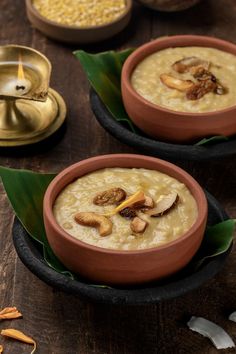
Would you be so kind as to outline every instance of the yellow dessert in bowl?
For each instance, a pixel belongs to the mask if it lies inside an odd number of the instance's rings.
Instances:
[[[180,237],[187,232],[196,220],[198,213],[196,201],[187,187],[176,179],[158,171],[140,168],[106,168],[81,177],[67,186],[58,196],[53,207],[54,216],[60,226],[68,233],[79,240],[92,245],[105,248],[120,250],[141,250],[166,244]],[[108,223],[108,232],[101,236],[98,229],[93,225],[93,216],[105,216],[104,223]],[[134,201],[128,202],[138,191],[141,199]],[[81,223],[79,217],[91,217],[91,221]],[[162,210],[156,211],[160,204],[166,203]],[[125,205],[127,200],[129,207]]]
[[[99,156],[81,161],[67,168],[57,175],[48,187],[44,197],[44,222],[48,241],[55,254],[67,268],[76,272],[88,279],[106,284],[134,284],[156,280],[174,273],[184,267],[192,258],[197,251],[203,239],[207,217],[207,202],[204,192],[195,180],[187,173],[178,167],[165,161],[141,155],[123,154]]]
[[[148,135],[164,141],[183,142],[195,142],[205,137],[210,137],[218,135],[229,136],[236,134],[236,106],[235,91],[236,45],[220,39],[211,37],[190,35],[180,35],[176,36],[164,37],[145,44],[138,48],[128,57],[123,66],[121,81],[122,96],[125,108],[130,118],[136,126]]]
[[[236,56],[232,54],[213,48],[188,46],[190,47],[183,47],[169,48],[158,51],[148,56],[139,63],[134,70],[131,77],[131,84],[137,93],[150,102],[176,111],[197,113],[217,111],[232,106],[236,104]],[[212,84],[207,92],[203,84],[208,81]],[[198,92],[195,88],[196,95],[194,97],[193,90],[194,85],[198,87]],[[219,85],[223,90],[217,92]],[[200,85],[202,83],[202,92]]]

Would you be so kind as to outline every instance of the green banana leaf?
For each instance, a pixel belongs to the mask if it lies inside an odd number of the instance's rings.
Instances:
[[[47,240],[43,219],[43,198],[46,190],[49,184],[55,176],[55,174],[50,174],[36,173],[31,171],[6,168],[0,166],[0,177],[12,207],[16,215],[30,236],[42,246],[44,259],[47,264],[56,271],[72,278],[73,279],[79,279],[78,276],[72,273],[67,269],[63,265],[54,254]],[[230,219],[208,228],[205,234],[203,243],[200,250],[195,257],[196,261],[196,264],[200,265],[207,258],[216,256],[227,251],[232,243],[235,221]],[[107,285],[95,285],[91,284],[91,286],[109,288]]]
[[[124,63],[128,56],[135,50],[131,48],[120,52],[110,51],[97,54],[89,54],[82,50],[74,52],[75,56],[80,62],[86,73],[90,83],[115,119],[120,122],[127,124],[131,131],[136,132],[135,128],[132,122],[126,112],[123,104],[120,85],[121,71]]]
[[[200,146],[213,144],[214,143],[228,141],[229,139],[229,138],[225,136],[219,135],[220,136],[215,136],[208,138],[204,138],[195,144],[195,145]]]
[[[198,259],[196,263],[196,267],[198,268],[209,258],[219,255],[223,253],[230,248],[232,243],[232,239],[236,222],[234,219],[230,219],[223,222],[217,224],[213,226],[207,228],[203,241],[199,250],[197,254]]]
[[[44,194],[49,184],[55,176],[55,174],[42,174],[24,170],[11,169],[3,167],[0,167],[0,175],[7,195],[16,215],[21,222],[23,226],[32,238],[36,241],[41,244],[45,261],[50,267],[61,273],[66,274],[72,278],[74,278],[71,272],[69,272],[54,254],[47,240],[43,219],[43,200]]]
[[[121,72],[123,64],[128,57],[136,48],[130,48],[120,52],[110,51],[94,54],[88,53],[82,50],[75,51],[74,54],[81,64],[85,72],[90,83],[114,118],[116,120],[127,127],[134,133],[139,134],[138,130],[131,121],[125,109],[122,98],[121,91]],[[198,146],[204,146],[211,145],[214,143],[219,143],[228,140],[228,138],[224,136],[212,136],[214,137],[205,138],[194,144]]]

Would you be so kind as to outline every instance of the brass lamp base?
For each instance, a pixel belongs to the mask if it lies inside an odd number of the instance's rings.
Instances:
[[[22,146],[32,144],[43,140],[51,135],[59,129],[65,120],[66,114],[66,106],[62,97],[53,89],[49,88],[47,101],[43,102],[24,99],[12,99],[0,100],[0,147]]]

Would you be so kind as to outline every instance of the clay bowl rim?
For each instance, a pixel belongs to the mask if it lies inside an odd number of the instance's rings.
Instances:
[[[206,115],[214,120],[220,114],[227,113],[231,111],[236,110],[236,103],[235,105],[218,110],[206,112],[196,113],[177,111],[166,108],[166,107],[155,104],[147,100],[136,92],[132,86],[130,79],[135,67],[139,64],[133,65],[133,63],[138,55],[142,57],[138,62],[139,63],[147,57],[152,54],[159,51],[159,49],[156,50],[156,46],[161,43],[170,44],[165,47],[160,49],[161,50],[169,48],[195,46],[201,46],[221,50],[231,54],[233,53],[229,52],[218,47],[222,46],[220,45],[236,50],[236,44],[232,42],[222,39],[214,37],[208,36],[193,35],[189,35],[180,35],[168,36],[156,39],[150,42],[144,44],[137,48],[134,52],[129,55],[124,64],[122,69],[121,80],[125,87],[133,97],[140,102],[145,106],[149,107],[156,110],[158,112],[160,111],[174,115],[191,118],[196,117],[206,119]],[[202,44],[194,45],[195,44],[188,45],[180,42],[191,41],[202,41]],[[150,48],[151,46],[152,50],[146,55],[142,56],[142,54],[145,50]],[[173,41],[178,42],[173,46]],[[233,55],[236,57],[236,54]],[[211,45],[215,44],[215,46]]]
[[[39,13],[39,11],[35,8],[33,4],[33,0],[25,0],[27,9],[31,11],[35,17],[42,22],[46,23],[51,26],[58,27],[62,29],[68,30],[72,30],[83,31],[83,32],[91,30],[98,30],[115,25],[115,24],[120,22],[129,15],[132,9],[133,4],[133,0],[126,0],[127,3],[125,11],[117,18],[113,21],[110,22],[103,25],[91,26],[82,27],[73,25],[64,25],[48,19]]]
[[[54,231],[67,241],[78,247],[82,247],[89,250],[105,254],[128,255],[135,255],[146,254],[163,250],[183,242],[199,229],[199,227],[203,224],[208,213],[207,199],[203,190],[197,181],[187,172],[176,165],[161,159],[137,154],[108,154],[106,155],[101,155],[82,160],[81,161],[71,165],[60,172],[50,183],[45,193],[43,203],[43,212]],[[186,184],[188,189],[193,188],[196,194],[194,198],[196,201],[198,209],[198,215],[196,220],[189,230],[175,240],[161,246],[154,247],[141,250],[133,250],[129,251],[121,250],[117,250],[95,246],[84,242],[77,239],[62,229],[56,221],[52,211],[52,207],[57,197],[63,189],[77,178],[78,178],[84,175],[78,176],[77,172],[80,168],[80,167],[88,164],[90,165],[98,161],[105,161],[110,159],[119,160],[120,158],[127,159],[132,159],[132,161],[148,161],[151,163],[156,163],[165,168],[173,170],[181,177],[187,178],[188,184]],[[73,176],[68,183],[63,186],[53,199],[52,196],[54,189],[59,181],[70,173],[73,172]],[[103,166],[90,171],[89,173],[105,168],[107,164],[103,163]],[[113,167],[116,167],[115,162]],[[135,164],[130,168],[135,167]]]

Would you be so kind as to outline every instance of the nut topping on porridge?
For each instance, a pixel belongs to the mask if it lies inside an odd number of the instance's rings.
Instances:
[[[206,94],[210,92],[213,92],[219,95],[223,95],[227,91],[221,84],[214,74],[209,70],[210,62],[201,59],[197,57],[188,57],[173,63],[172,67],[175,71],[181,74],[190,73],[197,82],[194,82],[190,80],[184,80],[176,78],[171,75],[167,74],[161,74],[160,77],[161,82],[168,87],[174,89],[181,91],[186,92],[186,98],[190,100],[198,100]]]
[[[129,197],[109,213],[103,215],[92,212],[79,212],[74,217],[75,221],[80,225],[94,227],[98,229],[100,236],[109,236],[112,232],[112,221],[108,218],[119,212],[119,215],[131,221],[130,226],[131,230],[135,233],[143,233],[148,226],[148,222],[139,217],[141,215],[145,216],[146,213],[149,216],[161,216],[168,212],[178,201],[178,195],[175,191],[160,200],[156,205],[151,197],[144,195],[143,191],[139,191]],[[94,200],[96,205],[105,206],[111,204],[111,201],[117,204],[117,199],[116,197],[118,194],[123,197],[127,195],[123,189],[119,188],[113,188],[95,196]]]
[[[217,82],[217,80],[215,76],[208,70],[201,66],[196,66],[198,67],[193,67],[190,69],[190,73],[194,76],[193,77],[200,81],[204,80],[208,80],[209,79],[213,81],[213,82]]]
[[[98,229],[100,236],[107,236],[112,233],[112,224],[111,220],[106,217],[102,215],[97,214],[93,212],[80,212],[76,214],[74,218],[76,222],[80,224],[80,225],[94,227]]]
[[[132,206],[136,203],[144,203],[145,201],[145,196],[143,192],[141,191],[139,191],[129,197],[114,209],[111,211],[103,215],[107,216],[111,216],[116,214],[122,210],[127,207],[134,207]]]
[[[214,75],[208,70],[200,66],[196,67],[194,67],[190,69],[191,74],[192,73],[193,77],[197,79],[201,83],[199,84],[197,83],[194,87],[190,88],[190,92],[187,92],[187,98],[192,99],[198,99],[200,98],[207,93],[213,91],[217,94],[220,95],[226,93],[226,89],[222,86]],[[203,85],[201,82],[204,82]],[[198,94],[195,93],[198,92]],[[194,98],[189,98],[192,97]]]
[[[160,80],[161,80],[163,84],[170,88],[179,90],[180,91],[184,91],[184,92],[191,88],[194,84],[191,80],[182,80],[172,76],[168,74],[161,74],[160,76]]]
[[[140,209],[140,211],[144,212],[147,210],[154,208],[154,202],[152,198],[148,196],[145,195],[145,200],[142,200],[133,204],[132,207],[127,207],[121,210],[119,213],[121,216],[127,219],[133,219],[136,215],[137,217],[137,213]]]
[[[186,57],[176,62],[172,65],[172,67],[176,72],[181,73],[185,73],[189,71],[191,69],[189,68],[200,66],[205,69],[208,69],[210,64],[209,61],[203,60],[197,57],[193,56],[191,57]]]
[[[172,47],[159,50],[147,56],[138,63],[134,69],[131,76],[131,85],[136,92],[147,101],[155,105],[179,112],[201,113],[206,112],[212,112],[234,106],[236,101],[236,88],[235,84],[236,78],[236,55],[222,51],[218,49],[198,46],[188,46],[184,47]],[[203,87],[213,87],[212,83],[207,82],[199,86],[193,86],[204,80],[210,80],[216,83],[214,90],[202,90]],[[195,94],[196,89],[201,91],[201,95],[190,95],[191,99],[185,93],[193,88]]]
[[[190,80],[183,80],[179,79],[167,74],[161,74],[160,77],[161,82],[168,87],[180,91],[186,92],[186,98],[193,101],[198,100],[205,95],[210,92],[214,92],[218,95],[222,95],[227,91],[219,82],[215,76],[208,70],[210,63],[205,60],[195,57],[188,57],[190,58],[185,58],[176,62],[171,67],[180,74],[189,72],[197,82],[195,83]]]
[[[144,210],[154,208],[154,204],[155,204],[152,198],[148,196],[145,196],[145,201],[142,206],[142,210]]]
[[[130,225],[131,231],[135,233],[143,233],[148,225],[148,223],[140,218],[139,217],[135,217],[132,221]]]
[[[121,215],[121,216],[127,219],[133,219],[137,214],[137,210],[133,208],[127,207],[123,209],[118,213]]]
[[[214,92],[216,90],[217,86],[217,84],[210,79],[206,79],[208,80],[204,80],[200,81],[194,85],[187,91],[186,95],[187,99],[192,100],[197,100],[204,96],[206,94],[210,92]]]
[[[134,209],[141,208],[145,208],[143,209],[147,208],[147,209],[155,207],[154,206],[154,202],[152,198],[148,196],[144,195],[144,199],[136,202],[133,205],[132,203],[132,208],[136,208]]]
[[[172,193],[164,197],[158,202],[156,203],[156,207],[153,209],[146,211],[145,213],[150,216],[154,217],[161,216],[168,212],[169,211],[177,204],[179,197],[177,193],[176,192],[172,192]]]
[[[79,178],[66,186],[57,198],[53,207],[53,213],[58,224],[68,234],[85,243],[99,247],[127,251],[157,247],[177,239],[187,232],[196,221],[198,213],[197,203],[191,192],[184,183],[169,175],[153,169],[135,168],[109,167],[92,172]],[[113,205],[94,204],[93,200],[101,193],[112,190],[122,189],[126,195],[125,200]],[[177,194],[181,202],[176,203]],[[159,217],[152,217],[148,212]],[[168,197],[168,201],[162,201]]]
[[[117,204],[122,201],[126,198],[126,193],[123,189],[119,188],[113,188],[100,193],[99,193],[94,197],[93,202],[96,205],[104,205],[102,206],[108,205]]]
[[[216,83],[216,87],[214,91],[216,94],[221,95],[225,94],[227,91],[226,89],[219,81],[210,71],[205,69],[202,67],[195,67],[191,69],[191,72],[196,79],[200,81],[205,80],[210,80],[215,83]]]
[[[144,196],[145,199],[137,202],[132,205],[131,207],[127,207],[121,210],[119,213],[121,216],[127,219],[131,219],[132,220],[130,225],[131,229],[134,233],[143,233],[148,225],[148,222],[145,221],[139,217],[138,216],[140,212],[144,212],[153,208],[154,208],[154,202],[152,198],[148,196]]]

